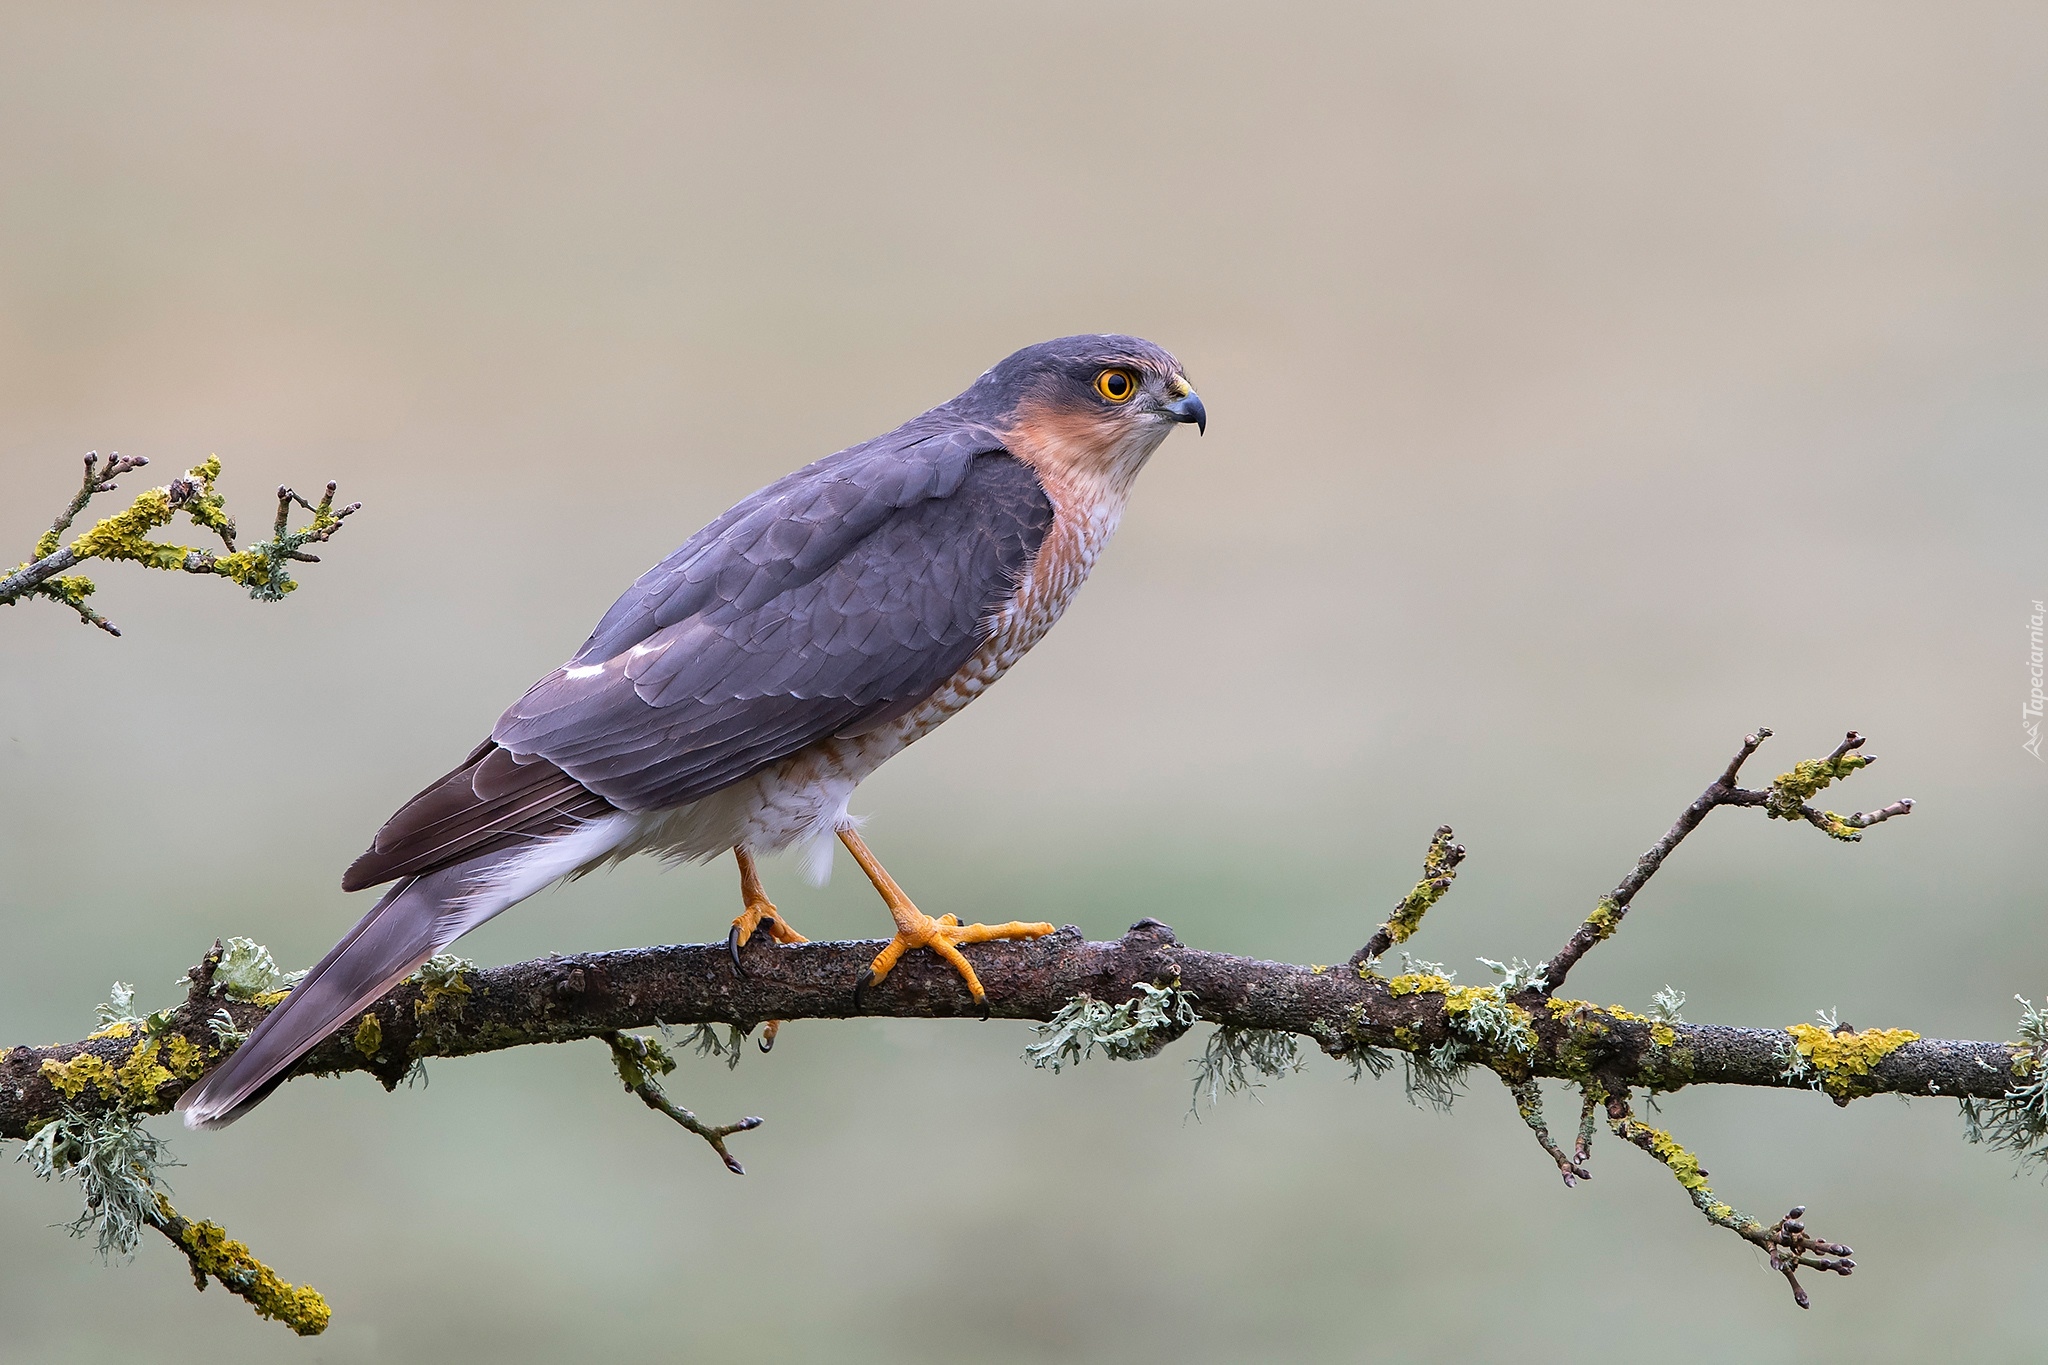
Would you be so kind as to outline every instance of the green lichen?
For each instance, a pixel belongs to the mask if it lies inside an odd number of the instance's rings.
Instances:
[[[366,1059],[374,1059],[381,1050],[383,1041],[381,1023],[375,1013],[366,1011],[353,1033],[353,1044],[358,1053]]]
[[[1434,836],[1425,857],[1424,875],[1402,900],[1382,927],[1381,932],[1391,944],[1398,945],[1408,940],[1418,929],[1427,912],[1449,890],[1464,851],[1454,844],[1452,830],[1443,826]]]
[[[1624,912],[1618,902],[1611,896],[1601,898],[1584,923],[1593,931],[1596,941],[1605,941],[1615,933]]]
[[[1806,803],[1831,784],[1870,764],[1873,758],[1854,752],[1848,752],[1832,758],[1800,761],[1791,771],[1779,775],[1770,785],[1764,805],[1767,815],[1772,819],[1807,820]],[[1821,811],[1817,823],[1830,837],[1847,842],[1860,841],[1861,832],[1833,811]]]
[[[327,1327],[332,1312],[322,1295],[310,1286],[295,1286],[283,1281],[269,1267],[254,1257],[245,1244],[228,1236],[223,1228],[211,1222],[187,1222],[180,1219],[179,1239],[197,1274],[211,1275],[250,1303],[258,1314],[283,1323],[301,1336],[317,1335]]]
[[[430,958],[406,980],[421,986],[421,995],[414,1005],[415,1018],[423,1022],[445,1006],[458,1016],[473,995],[472,985],[465,977],[477,967],[475,963],[451,953],[440,953]]]
[[[1866,1079],[1878,1063],[1907,1044],[1920,1039],[1917,1033],[1904,1029],[1831,1030],[1816,1024],[1795,1024],[1786,1029],[1799,1062],[1812,1069],[1817,1087],[1842,1102],[1871,1093]]]
[[[305,975],[304,971],[289,973],[281,972],[267,947],[250,939],[237,936],[226,940],[212,977],[214,990],[233,999],[256,1002],[272,1007],[283,999],[285,993]]]
[[[136,562],[152,568],[171,570],[181,568],[188,557],[198,552],[190,547],[149,541],[148,533],[170,523],[176,512],[167,488],[144,491],[126,510],[104,519],[74,540],[70,548],[78,558]]]

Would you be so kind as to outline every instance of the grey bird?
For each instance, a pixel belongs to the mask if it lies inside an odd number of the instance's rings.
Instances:
[[[550,884],[644,851],[675,861],[736,855],[744,907],[728,934],[734,957],[757,931],[783,944],[803,941],[765,896],[755,856],[798,847],[820,879],[839,840],[888,904],[897,931],[861,984],[879,982],[906,951],[927,947],[948,961],[983,1004],[986,994],[959,945],[1051,933],[1050,923],[969,924],[920,912],[861,840],[847,802],[862,778],[978,696],[1056,622],[1118,524],[1134,478],[1176,423],[1206,426],[1206,410],[1171,354],[1135,336],[1076,335],[1024,348],[987,371],[961,394],[884,435],[818,460],[741,501],[637,581],[606,613],[584,645],[501,715],[489,738],[392,816],[342,878],[345,891],[392,883],[374,906],[227,1058],[177,1100],[188,1127],[223,1126],[263,1100],[298,1058],[467,931]]]

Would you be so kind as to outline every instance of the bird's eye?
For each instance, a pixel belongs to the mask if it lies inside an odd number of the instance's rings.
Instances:
[[[1112,403],[1120,404],[1129,400],[1138,391],[1135,377],[1127,370],[1111,368],[1100,371],[1094,382],[1095,390],[1105,399]]]

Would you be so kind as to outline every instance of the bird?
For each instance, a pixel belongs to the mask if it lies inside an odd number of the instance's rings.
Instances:
[[[604,615],[581,648],[505,710],[484,742],[390,817],[341,879],[345,892],[390,883],[379,900],[222,1062],[177,1099],[187,1127],[212,1129],[234,1121],[274,1091],[293,1062],[462,935],[547,886],[645,852],[673,862],[736,858],[743,907],[727,933],[733,960],[756,933],[779,943],[806,942],[765,894],[756,859],[794,849],[815,881],[830,869],[834,840],[847,849],[889,909],[895,932],[854,989],[877,985],[907,952],[929,949],[953,967],[985,1014],[988,996],[961,946],[1051,934],[1050,923],[973,924],[920,911],[863,841],[848,801],[865,776],[981,695],[1057,622],[1118,526],[1136,476],[1176,425],[1206,430],[1206,408],[1172,353],[1135,336],[1087,333],[1026,346],[987,370],[961,393],[885,434],[826,456],[744,498],[636,581]]]

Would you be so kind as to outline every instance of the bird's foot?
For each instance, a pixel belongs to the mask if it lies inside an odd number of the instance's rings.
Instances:
[[[955,968],[987,1018],[988,1002],[984,988],[958,945],[1005,939],[1031,939],[1055,933],[1053,924],[1012,922],[999,925],[965,924],[949,913],[935,919],[915,909],[895,910],[897,933],[877,957],[856,987],[856,1002],[863,991],[880,983],[907,952],[917,948],[929,948]]]
[[[794,944],[810,941],[787,922],[772,903],[764,899],[748,902],[742,913],[733,920],[727,942],[736,970],[741,967],[740,950],[757,931],[765,931],[775,943]]]
[[[804,943],[810,941],[785,920],[772,903],[762,899],[749,902],[746,908],[733,922],[727,941],[736,972],[743,970],[740,950],[757,931],[764,931],[778,944]],[[758,1046],[763,1053],[771,1051],[783,1020],[770,1020],[765,1022]]]

